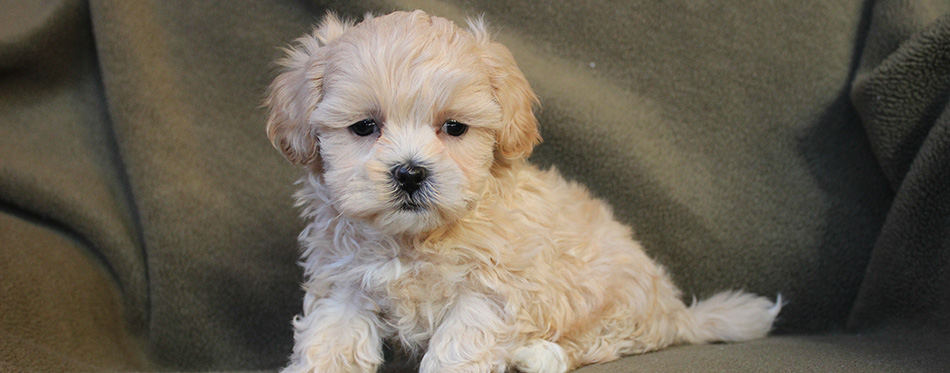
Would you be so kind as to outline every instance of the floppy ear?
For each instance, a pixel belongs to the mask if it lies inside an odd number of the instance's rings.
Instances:
[[[309,123],[310,114],[322,98],[322,83],[324,64],[321,48],[338,37],[354,23],[343,21],[333,13],[328,13],[311,34],[298,38],[286,52],[286,57],[276,62],[281,71],[271,85],[264,105],[269,108],[269,117],[266,129],[269,138],[273,145],[282,152],[290,162],[300,165],[308,165],[318,160],[319,154],[317,137]]]
[[[481,18],[469,21],[469,26],[479,44],[483,46],[484,54],[482,59],[488,68],[490,81],[495,99],[502,108],[502,127],[496,136],[497,151],[504,157],[510,159],[525,157],[530,155],[534,147],[542,141],[538,127],[538,122],[534,114],[535,107],[539,105],[539,101],[523,74],[518,67],[512,54],[504,45],[491,41],[484,22]]]

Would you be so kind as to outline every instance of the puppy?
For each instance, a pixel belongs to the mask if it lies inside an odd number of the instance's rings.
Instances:
[[[742,292],[724,292],[688,307],[662,267],[653,262],[604,202],[591,197],[583,186],[565,180],[555,169],[543,171],[525,161],[541,139],[533,109],[539,102],[507,48],[491,40],[482,20],[470,21],[466,31],[445,19],[418,11],[368,17],[358,25],[328,14],[311,34],[298,39],[279,63],[282,69],[271,86],[266,103],[270,111],[267,132],[273,144],[304,171],[296,198],[308,225],[299,236],[306,279],[303,312],[293,320],[295,343],[288,372],[373,372],[383,363],[383,340],[393,340],[422,355],[420,372],[501,372],[514,368],[524,372],[557,372],[677,344],[749,340],[767,335],[782,303]]]

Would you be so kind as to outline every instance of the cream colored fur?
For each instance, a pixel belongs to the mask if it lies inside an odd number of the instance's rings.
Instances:
[[[507,48],[490,40],[483,21],[474,20],[465,31],[449,21],[417,11],[367,18],[358,25],[329,14],[312,33],[299,39],[280,63],[283,69],[270,88],[267,104],[271,111],[267,134],[286,157],[306,170],[296,197],[309,224],[299,237],[306,280],[303,312],[294,320],[295,346],[287,372],[373,372],[382,364],[382,340],[391,339],[422,354],[422,372],[502,372],[510,368],[531,372],[557,372],[682,343],[749,340],[767,335],[782,303],[742,292],[726,292],[688,307],[662,267],[653,262],[604,202],[591,197],[583,186],[565,180],[556,170],[542,171],[525,161],[540,138],[533,110],[538,101]],[[415,197],[422,209],[402,209],[405,198],[393,183],[392,166],[409,161],[425,165],[429,176]],[[357,136],[347,127],[368,117],[377,121],[379,133],[365,137]],[[470,125],[463,136],[448,136],[441,127],[449,119]]]

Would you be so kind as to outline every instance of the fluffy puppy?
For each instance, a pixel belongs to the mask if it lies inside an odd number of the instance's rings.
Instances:
[[[542,171],[525,161],[540,139],[533,108],[539,102],[507,48],[491,40],[482,20],[470,21],[466,31],[447,20],[416,11],[394,13],[353,24],[329,13],[312,33],[297,40],[279,63],[282,69],[271,86],[266,104],[270,110],[267,132],[274,145],[305,171],[296,198],[309,224],[299,237],[306,279],[303,312],[293,320],[295,344],[288,372],[373,372],[383,363],[383,339],[391,339],[423,355],[420,368],[424,372],[500,372],[513,368],[525,372],[558,372],[681,343],[749,340],[767,335],[782,303],[742,292],[724,292],[688,307],[662,267],[652,261],[633,238],[630,229],[614,220],[610,208],[577,184],[565,180],[556,170]]]

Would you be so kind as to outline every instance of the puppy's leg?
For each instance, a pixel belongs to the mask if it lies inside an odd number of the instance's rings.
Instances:
[[[356,290],[335,288],[327,297],[317,299],[311,294],[306,295],[303,315],[296,318],[293,323],[295,343],[290,365],[282,372],[311,372],[315,373],[356,372],[375,372],[383,361],[382,340],[380,333],[380,321],[374,310],[376,305],[363,294]]]
[[[505,359],[506,349],[504,345],[510,336],[509,328],[500,314],[500,306],[478,294],[467,294],[459,297],[449,312],[442,321],[429,341],[428,349],[421,362],[420,372],[427,373],[456,372],[503,372],[505,368]]]
[[[539,339],[529,341],[524,345],[514,350],[509,357],[510,362],[514,368],[523,373],[562,373],[567,371],[570,366],[569,357],[566,351],[559,345],[553,342]]]

